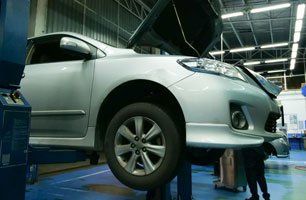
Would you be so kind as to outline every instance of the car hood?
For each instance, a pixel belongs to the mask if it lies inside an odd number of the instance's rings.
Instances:
[[[253,71],[254,70],[247,69],[252,75],[255,79],[256,82],[261,86],[264,91],[273,96],[273,98],[275,98],[279,95],[282,90],[281,88],[270,81],[264,77],[260,75],[260,74]]]
[[[213,47],[215,43],[219,40],[222,29],[222,24],[218,12],[217,4],[213,4],[211,0],[159,0],[155,5],[149,14],[131,37],[127,47],[130,48],[136,45],[141,46],[147,46],[159,48],[166,51],[171,54],[194,56],[198,57],[207,55],[208,51]]]

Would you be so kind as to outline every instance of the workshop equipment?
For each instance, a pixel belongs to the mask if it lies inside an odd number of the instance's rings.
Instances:
[[[0,175],[1,179],[0,186],[0,199],[7,200],[11,199],[16,200],[24,199],[25,193],[25,181],[27,157],[27,153],[29,137],[31,108],[25,99],[18,90],[25,65],[27,37],[27,33],[29,10],[29,0],[0,0]]]
[[[238,192],[240,187],[245,191],[246,191],[247,182],[244,169],[243,159],[240,151],[238,150],[228,149],[224,152],[223,156],[220,159],[220,180],[215,182],[215,187],[216,189],[220,188],[227,189],[231,190],[235,192]]]
[[[0,186],[0,199],[13,199],[15,200],[24,199],[25,187],[25,178],[27,163],[27,153],[29,137],[30,121],[30,117],[31,107],[23,97],[13,94],[11,90],[0,89],[0,119],[1,123],[0,128],[0,175],[1,179]]]

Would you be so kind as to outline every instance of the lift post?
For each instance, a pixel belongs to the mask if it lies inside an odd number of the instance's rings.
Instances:
[[[188,161],[184,161],[178,174],[177,179],[177,186],[178,200],[191,200],[193,199],[192,194],[192,167],[190,162]]]
[[[6,199],[23,200],[25,197],[25,182],[28,144],[29,140],[30,120],[31,107],[24,98],[18,91],[23,72],[25,65],[28,21],[29,15],[29,0],[0,0],[0,175],[1,179],[0,184],[0,199]]]
[[[191,164],[188,160],[184,160],[178,173],[177,178],[177,199],[180,200],[191,200],[193,199],[192,194],[192,173]],[[147,192],[146,200],[170,200],[172,199],[171,192],[170,183],[163,185],[160,187],[153,190]]]
[[[33,184],[38,181],[38,172],[39,164],[45,164],[64,163],[71,163],[81,161],[85,161],[88,157],[88,156],[85,151],[78,150],[60,149],[54,149],[47,147],[29,146],[28,156],[27,177],[26,175],[27,181],[27,183]]]

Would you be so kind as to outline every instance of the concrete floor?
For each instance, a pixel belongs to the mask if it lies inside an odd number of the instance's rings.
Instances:
[[[111,200],[145,200],[145,192],[137,191],[128,188],[122,185],[119,181],[114,178],[106,164],[101,166],[79,169],[63,173],[41,177],[39,183],[27,186],[26,200]],[[284,159],[280,159],[272,158],[266,161],[266,176],[272,200],[301,200],[306,199],[306,151],[292,151],[290,158]],[[193,166],[193,195],[196,200],[208,199],[221,200],[235,200],[244,199],[250,196],[249,191],[236,193],[224,190],[215,190],[213,182],[216,178],[212,175],[213,171],[212,167]],[[176,190],[175,179],[172,183],[172,193],[175,197]]]

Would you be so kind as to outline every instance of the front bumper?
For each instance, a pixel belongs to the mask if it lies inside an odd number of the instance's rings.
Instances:
[[[281,137],[281,133],[277,132],[275,133],[266,131],[265,126],[270,113],[280,113],[277,103],[273,100],[261,89],[246,82],[241,81],[215,75],[202,73],[197,73],[169,87],[171,91],[176,97],[183,111],[186,123],[186,140],[188,146],[208,148],[239,148],[257,146],[265,142],[271,141]],[[232,127],[230,108],[231,103],[239,104],[249,124],[248,129],[244,130],[238,130]]]
[[[264,137],[256,136],[235,131],[225,124],[206,124],[190,123],[186,123],[186,142],[187,146],[193,147],[206,148],[241,148],[259,146],[264,142]],[[278,134],[280,133],[275,133]]]

